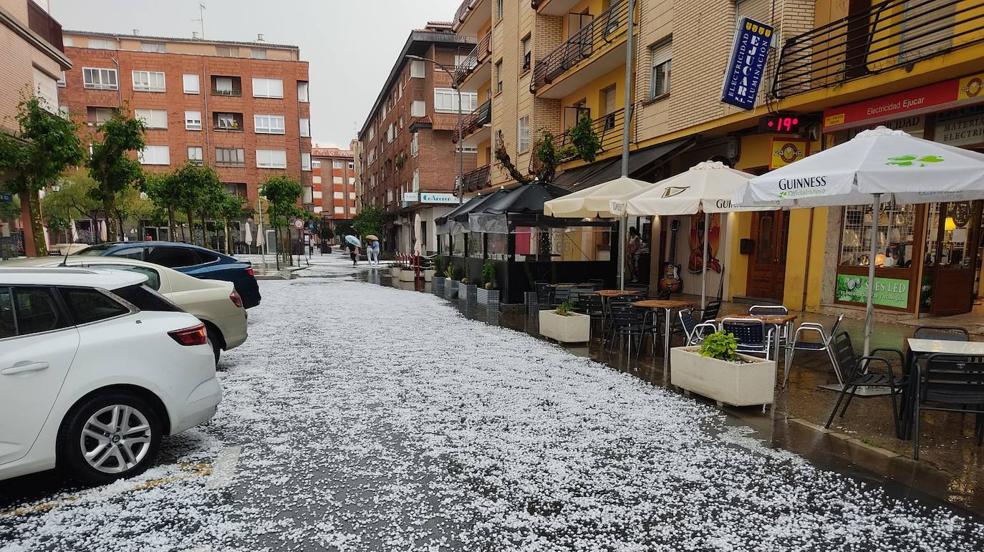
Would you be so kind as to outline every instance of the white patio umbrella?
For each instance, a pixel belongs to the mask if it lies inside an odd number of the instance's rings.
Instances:
[[[626,199],[612,200],[612,209],[619,209],[620,202],[628,216],[660,216],[704,214],[703,256],[701,290],[701,308],[706,308],[706,286],[709,243],[710,214],[740,211],[774,210],[779,208],[778,202],[764,203],[748,206],[733,203],[734,196],[755,176],[731,168],[721,162],[707,161],[693,166],[687,171],[661,181],[649,188]]]
[[[625,262],[624,253],[625,247],[627,218],[624,213],[616,213],[611,210],[611,201],[624,199],[654,186],[655,184],[623,176],[549,201],[544,203],[544,214],[562,218],[620,218],[619,231],[619,288],[624,290],[624,268]]]
[[[247,220],[244,225],[244,241],[247,246],[253,246],[253,236],[251,226]]]
[[[878,221],[881,202],[924,203],[947,201],[964,201],[984,198],[984,154],[914,137],[904,132],[879,127],[859,133],[851,140],[750,180],[748,186],[736,194],[735,199],[744,204],[779,201],[784,205],[801,207],[856,205],[872,202],[872,221]],[[873,324],[873,299],[875,267],[878,240],[877,225],[872,224],[868,280],[864,353],[870,353],[870,336]]]

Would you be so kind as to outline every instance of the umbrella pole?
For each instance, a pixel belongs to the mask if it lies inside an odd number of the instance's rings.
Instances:
[[[708,240],[709,236],[710,214],[705,211],[704,216],[703,249],[703,258],[701,284],[701,310],[706,309],[706,289],[709,253],[709,245]]]
[[[869,355],[871,349],[870,340],[873,327],[874,308],[873,301],[875,283],[875,258],[877,254],[878,242],[877,244],[878,232],[878,227],[880,204],[880,193],[873,194],[872,209],[871,248],[870,249],[869,262],[867,296],[866,313],[864,335],[864,356]]]
[[[618,256],[619,260],[619,290],[625,290],[625,264],[626,260],[625,256],[626,242],[627,239],[626,234],[627,216],[623,215],[619,221],[619,252]]]

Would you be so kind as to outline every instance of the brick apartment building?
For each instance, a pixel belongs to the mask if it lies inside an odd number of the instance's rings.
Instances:
[[[71,117],[84,123],[83,133],[90,133],[117,109],[125,105],[147,124],[146,147],[138,157],[146,171],[159,172],[174,170],[187,162],[207,164],[215,169],[228,192],[241,196],[251,208],[256,206],[259,186],[271,176],[286,174],[302,183],[305,197],[312,197],[310,106],[307,62],[301,60],[298,47],[261,42],[236,42],[65,31],[66,52],[74,64],[59,84],[59,99]],[[167,228],[149,229],[150,234],[165,240]]]
[[[40,98],[47,109],[55,113],[60,109],[56,83],[63,71],[70,69],[72,65],[64,51],[61,27],[57,21],[51,18],[44,7],[30,0],[0,0],[0,67],[0,131],[12,136],[18,131],[14,118],[21,98],[32,93]],[[33,238],[27,213],[22,213],[21,219],[0,220],[0,256],[23,253],[34,254]],[[8,204],[14,200],[8,193],[0,193],[0,202]]]
[[[351,220],[357,213],[357,196],[355,162],[353,151],[336,148],[313,147],[312,151],[313,179],[312,195],[310,202],[305,198],[306,203],[311,203],[313,212],[318,214],[334,228],[336,221]]]
[[[387,250],[409,251],[419,246],[422,251],[436,251],[436,229],[434,221],[459,202],[454,186],[458,169],[454,140],[457,130],[457,99],[450,75],[433,63],[409,57],[416,56],[436,61],[452,73],[474,46],[474,39],[453,34],[450,24],[430,22],[424,29],[412,31],[400,53],[359,134],[360,169],[363,205],[374,205],[385,210],[387,217],[382,246]],[[463,113],[467,113],[475,109],[476,93],[463,93]],[[475,152],[466,148],[464,158],[465,171],[475,168]]]

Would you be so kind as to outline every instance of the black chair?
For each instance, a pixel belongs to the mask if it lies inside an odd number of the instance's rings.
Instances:
[[[552,303],[552,288],[548,282],[544,281],[534,281],[534,290],[536,293],[538,303],[541,308],[549,308]]]
[[[566,302],[572,298],[572,288],[568,286],[560,286],[558,287],[554,287],[552,297],[551,306],[556,307]]]
[[[892,407],[893,421],[897,436],[899,432],[899,402],[896,395],[901,394],[906,384],[906,376],[896,377],[891,363],[887,358],[874,354],[880,352],[891,353],[898,356],[901,366],[904,362],[902,352],[896,349],[881,348],[873,350],[869,356],[860,356],[855,353],[851,339],[845,331],[834,336],[831,345],[836,362],[845,378],[844,384],[832,411],[824,427],[829,428],[840,405],[845,402],[839,417],[844,416],[857,388],[861,386],[889,388]],[[872,362],[882,365],[884,372],[871,371]]]
[[[636,345],[635,349],[637,359],[641,350],[642,338],[652,329],[646,322],[646,311],[635,307],[628,302],[615,302],[610,305],[610,339],[608,345],[609,354],[614,352],[616,343],[620,346],[625,340],[628,352],[628,360],[631,361],[634,341]]]
[[[913,332],[913,339],[919,339],[940,340],[965,342],[970,341],[970,336],[966,329],[958,327],[944,327],[920,326]]]
[[[695,313],[699,315],[699,319],[701,323],[711,322],[715,322],[720,313],[721,306],[722,302],[719,300],[713,300],[707,302],[706,306],[702,309],[695,310]]]
[[[749,318],[726,318],[721,321],[721,330],[731,334],[737,339],[737,352],[747,354],[764,355],[767,360],[771,360],[771,355],[774,332],[772,328],[766,329],[766,324],[760,320]]]
[[[693,312],[689,309],[683,309],[678,312],[680,323],[680,327],[685,338],[684,346],[691,346],[701,343],[707,334],[717,332],[717,326],[711,322],[701,322],[693,316]]]
[[[779,305],[755,305],[749,308],[748,313],[754,316],[784,316],[788,315],[788,310],[785,306]],[[786,343],[788,340],[788,329],[786,325],[782,325],[778,327],[778,336],[777,336],[781,343]]]
[[[984,425],[981,420],[984,415],[984,359],[948,354],[934,354],[927,358],[925,366],[915,368],[918,372],[914,376],[913,425],[913,460],[919,460],[919,424],[922,411],[928,410],[977,414],[976,434],[978,446],[984,439]]]
[[[599,290],[604,289],[604,279],[588,279],[587,282],[591,285],[592,289],[596,291]]]

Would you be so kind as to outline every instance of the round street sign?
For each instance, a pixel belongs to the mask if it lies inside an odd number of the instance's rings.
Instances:
[[[303,223],[304,224],[302,219],[298,219],[294,221],[294,224],[295,228],[300,229],[303,227]]]

